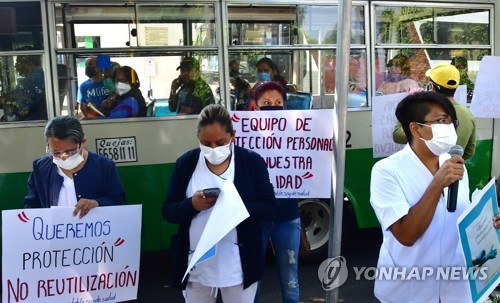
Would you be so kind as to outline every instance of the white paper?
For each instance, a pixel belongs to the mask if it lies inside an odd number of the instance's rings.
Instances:
[[[468,209],[461,214],[457,221],[457,226],[466,265],[468,269],[472,269],[478,278],[468,277],[469,290],[474,303],[483,302],[488,296],[493,291],[500,281],[500,256],[497,255],[500,248],[500,231],[493,226],[492,221],[492,216],[498,213],[498,204],[495,186],[494,178],[481,190],[474,191],[472,202]],[[487,258],[485,263],[474,263],[474,260],[479,256],[488,254],[492,251],[496,251],[493,257]]]
[[[499,83],[500,75],[500,56],[485,56],[481,61],[476,81],[470,109],[473,115],[477,118],[500,118],[500,87]]]
[[[208,251],[233,229],[243,221],[250,216],[233,182],[229,178],[224,184],[205,227],[203,231],[200,239],[186,270],[182,280],[184,280],[189,272],[202,256]]]
[[[146,77],[155,77],[156,73],[156,64],[154,60],[147,60],[145,61],[144,72]]]
[[[456,90],[454,96],[455,101],[460,104],[466,106],[467,104],[467,86],[465,85],[459,85]]]
[[[372,127],[373,149],[373,157],[376,158],[386,157],[402,149],[404,145],[395,143],[393,140],[393,134],[394,128],[397,123],[397,119],[395,115],[395,110],[400,101],[410,94],[406,93],[399,93],[397,94],[393,94],[377,96],[374,96],[372,100]]]

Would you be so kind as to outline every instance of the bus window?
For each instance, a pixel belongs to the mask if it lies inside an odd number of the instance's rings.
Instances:
[[[137,45],[136,38],[131,34],[136,26],[133,21],[135,17],[134,6],[111,6],[61,5],[55,7],[56,18],[58,21],[57,27],[58,33],[58,48],[84,48],[88,49],[95,48],[104,48],[133,46]]]
[[[180,57],[178,53],[167,54],[152,53],[142,54],[138,54],[132,57],[123,55],[114,55],[110,56],[110,61],[123,66],[130,66],[136,71],[140,82],[139,88],[147,103],[156,102],[156,106],[159,110],[156,116],[173,115],[176,113],[168,110],[168,101],[171,91],[171,83],[180,75],[179,67],[182,57],[189,55],[197,59],[200,63],[201,77],[209,86],[214,96],[219,83],[217,67],[218,63],[217,54],[208,52],[193,52],[182,54]],[[88,57],[64,55],[64,62],[72,62],[74,56],[75,68],[76,72],[73,76],[70,87],[70,92],[66,96],[66,101],[61,109],[61,114],[70,114],[71,108],[75,108],[81,97],[79,89],[82,83],[88,79],[85,73],[85,62]],[[60,78],[64,78],[61,73]]]
[[[489,18],[489,9],[478,9],[422,7],[375,6],[376,24],[376,39],[378,44],[444,44],[467,45],[486,45],[490,43]]]
[[[442,63],[454,64],[458,66],[461,73],[461,85],[467,85],[467,101],[471,101],[476,77],[480,61],[483,56],[491,54],[490,35],[490,10],[486,8],[471,8],[467,7],[453,8],[423,7],[408,7],[376,5],[375,10],[376,39],[374,64],[376,92],[386,94],[422,89],[427,81],[425,73],[428,69]],[[404,44],[420,44],[423,48],[405,48]],[[393,46],[401,43],[401,47]],[[469,45],[477,46],[472,49]],[[404,72],[397,74],[397,70]],[[385,47],[386,43],[392,46]]]
[[[336,27],[338,7],[334,5],[253,5],[249,7],[241,5],[230,5],[228,9],[228,36],[229,60],[235,60],[244,68],[240,71],[241,75],[253,85],[256,81],[255,63],[262,57],[268,57],[278,66],[280,75],[300,92],[312,94],[313,99],[312,108],[333,108],[335,86],[336,40]],[[353,6],[353,28],[350,42],[354,45],[352,50],[349,70],[350,82],[350,92],[348,100],[348,107],[353,108],[366,107],[368,103],[367,86],[368,81],[366,44],[365,33],[365,6]],[[280,50],[279,46],[300,45],[306,50]],[[330,45],[330,49],[317,49],[318,45]],[[240,44],[253,49],[246,51],[239,49]],[[274,51],[264,50],[267,45],[275,46]]]
[[[29,47],[33,50],[44,50],[41,16],[40,2],[23,2],[17,1],[15,2],[6,2],[0,3],[0,51],[15,51],[23,47]]]
[[[215,15],[214,6],[210,4],[182,5],[171,5],[159,4],[151,5],[137,5],[137,34],[139,46],[168,46],[183,45],[212,46],[216,46],[215,23]]]
[[[298,14],[297,22],[297,26],[299,30],[298,44],[314,44],[318,45],[323,44],[328,44],[335,45],[337,42],[337,36],[338,6],[300,5],[297,9],[300,14]],[[365,25],[364,8],[361,6],[352,6],[352,13],[351,44],[365,44]]]
[[[19,54],[15,56],[4,56],[0,57],[0,122],[32,121],[35,120],[47,120],[46,96],[44,74],[41,55]]]
[[[214,7],[213,5],[192,5],[188,6],[180,5],[148,5],[132,4],[124,6],[97,6],[93,7],[73,5],[66,5],[56,9],[57,18],[65,25],[71,23],[74,27],[74,41],[69,33],[60,30],[60,35],[65,35],[60,47],[91,48],[107,48],[149,46],[171,46],[194,45],[212,46],[216,45]]]
[[[311,50],[307,51],[279,52],[265,53],[258,51],[253,52],[251,51],[234,53],[230,53],[230,57],[231,61],[239,62],[239,66],[245,67],[240,70],[239,77],[249,82],[252,87],[257,83],[257,76],[256,63],[262,58],[266,57],[271,59],[275,63],[278,68],[279,75],[288,83],[296,88],[300,92],[306,92],[312,94],[313,100],[312,108],[332,108],[333,104],[335,88],[335,51],[327,50]],[[366,50],[351,50],[349,70],[349,86],[348,107],[353,108],[367,107],[367,71]],[[305,62],[309,63],[295,66],[294,61]],[[232,108],[237,108],[232,103]],[[236,96],[232,99],[236,101]]]

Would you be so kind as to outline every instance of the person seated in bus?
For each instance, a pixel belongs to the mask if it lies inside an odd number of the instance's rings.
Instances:
[[[419,86],[418,82],[410,77],[410,68],[409,59],[406,55],[398,54],[389,61],[387,65],[388,71],[386,77],[382,83],[377,89],[378,92],[385,94],[390,94],[406,92],[415,91],[422,91],[423,89]]]
[[[236,99],[236,105],[235,110],[244,110],[246,102],[249,98],[252,91],[252,87],[248,80],[242,78],[239,69],[239,63],[235,60],[231,60],[229,63],[229,69],[230,83],[231,95],[234,95]]]
[[[24,199],[24,208],[49,208],[53,206],[75,207],[73,215],[82,218],[92,209],[99,206],[123,205],[125,198],[125,191],[118,174],[114,162],[104,157],[86,150],[86,140],[83,129],[78,119],[72,116],[58,116],[51,119],[45,126],[46,150],[48,155],[35,160],[32,171],[28,179],[28,192]]]
[[[113,98],[109,98],[103,101],[102,107],[104,110],[105,116],[100,115],[100,113],[88,111],[88,115],[84,119],[103,118],[118,118],[141,117],[146,117],[146,102],[139,89],[140,83],[138,76],[135,70],[129,66],[123,66],[115,70],[114,77],[116,96]]]
[[[47,119],[47,115],[45,97],[45,88],[44,73],[41,67],[40,57],[37,55],[19,55],[16,60],[15,69],[20,77],[16,86],[0,98],[0,104],[3,108],[4,114],[1,120],[5,122],[16,121],[41,120]]]
[[[449,64],[441,64],[428,71],[427,70],[426,75],[429,79],[428,90],[444,95],[454,107],[457,114],[460,126],[457,130],[458,137],[457,144],[461,146],[464,150],[463,158],[466,160],[472,157],[475,153],[476,139],[476,125],[475,120],[468,108],[455,101],[454,96],[455,92],[460,80],[460,74],[457,68]],[[398,123],[395,127],[393,134],[393,141],[400,144],[405,144],[407,140],[405,133],[400,124]]]
[[[80,109],[84,117],[87,117],[88,113],[88,104],[91,103],[93,107],[100,111],[102,111],[101,103],[108,97],[109,93],[108,89],[104,86],[104,78],[103,74],[102,69],[98,68],[97,63],[98,62],[97,57],[91,57],[86,60],[85,65],[85,75],[89,78],[80,85],[79,90],[78,98],[78,102],[76,110]]]
[[[178,78],[174,79],[171,85],[171,93],[168,101],[170,111],[179,114],[199,114],[204,107],[210,104],[214,104],[215,100],[214,95],[209,85],[202,79],[200,65],[198,60],[192,57],[184,57],[176,70],[180,70],[180,74]]]
[[[115,62],[111,62],[111,68],[103,69],[104,80],[104,86],[108,91],[108,95],[106,99],[101,103],[101,111],[106,115],[108,115],[110,111],[117,103],[117,96],[114,77],[117,69],[121,67],[120,63]]]
[[[268,57],[263,57],[256,63],[257,79],[258,81],[256,85],[254,85],[253,92],[259,82],[273,81],[281,84],[285,92],[293,93],[297,91],[296,86],[288,83],[287,79],[282,76],[281,75],[277,65]]]
[[[457,230],[457,220],[470,204],[468,173],[462,157],[458,156],[451,157],[448,153],[457,141],[458,118],[454,107],[444,95],[434,92],[418,92],[404,98],[396,107],[396,116],[403,128],[409,143],[404,149],[376,163],[372,168],[370,190],[370,202],[381,225],[383,237],[377,268],[393,268],[420,269],[424,266],[435,268],[466,267]],[[438,279],[435,272],[420,279],[376,279],[374,292],[376,297],[382,302],[471,302],[468,279]],[[446,188],[455,181],[459,182],[456,210],[452,212],[447,210]],[[496,228],[500,228],[500,215],[496,214],[491,223]]]
[[[223,302],[231,302],[250,303],[254,301],[258,281],[262,279],[264,267],[264,256],[262,252],[261,222],[273,220],[276,207],[274,192],[265,161],[259,154],[244,148],[234,145],[235,133],[229,112],[221,104],[211,104],[204,108],[198,117],[197,136],[201,146],[187,152],[177,159],[168,187],[162,210],[163,217],[170,223],[179,224],[178,233],[172,239],[173,273],[172,286],[182,290],[187,303],[215,302],[218,289],[221,293]],[[241,199],[250,216],[232,229],[215,245],[215,253],[190,269],[186,279],[182,280],[192,256],[196,249],[208,220],[211,215],[218,196],[217,190],[203,191],[210,188],[220,188],[226,199]]]
[[[281,198],[276,199],[278,206],[275,217],[272,222],[266,222],[262,224],[262,236],[263,254],[265,257],[269,240],[271,240],[276,262],[276,266],[282,298],[282,302],[299,302],[298,256],[301,233],[301,226],[297,199]],[[283,110],[285,100],[283,99],[284,91],[283,87],[277,82],[270,81],[260,84],[255,93],[256,105],[254,110]],[[260,281],[254,303],[260,302],[259,292],[262,286]]]
[[[247,110],[255,110],[256,104],[255,93],[257,88],[263,83],[270,81],[277,82],[282,86],[283,90],[283,99],[286,99],[286,93],[288,92],[292,93],[298,91],[294,85],[289,85],[287,80],[283,77],[282,77],[276,64],[268,57],[264,57],[259,60],[256,64],[257,80],[258,82],[253,86],[251,94],[247,100],[245,108]]]
[[[460,74],[460,80],[459,85],[466,85],[467,87],[467,101],[469,104],[472,100],[473,93],[475,85],[474,84],[470,79],[468,73],[468,63],[466,58],[462,56],[455,56],[457,57],[453,57],[451,61],[451,65],[453,65],[459,70]]]

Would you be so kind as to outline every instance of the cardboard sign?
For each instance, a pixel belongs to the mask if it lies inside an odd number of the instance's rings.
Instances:
[[[334,140],[333,133],[333,109],[323,109],[321,110],[290,110],[268,111],[241,111],[231,112],[233,124],[236,131],[235,140],[236,145],[256,151],[263,157],[267,164],[272,184],[273,184],[276,198],[329,198],[331,194],[331,178]]]
[[[119,302],[136,299],[139,279],[140,241],[142,205],[137,205],[121,206],[99,207],[93,209],[81,219],[72,215],[74,208],[58,207],[47,209],[30,209],[6,210],[2,212],[2,302],[50,303]]]

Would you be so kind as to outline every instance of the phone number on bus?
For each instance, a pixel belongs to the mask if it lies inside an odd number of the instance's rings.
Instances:
[[[108,158],[116,163],[133,162],[137,162],[137,158],[136,137],[121,137],[119,138],[102,138],[96,139],[96,147],[97,153]]]

